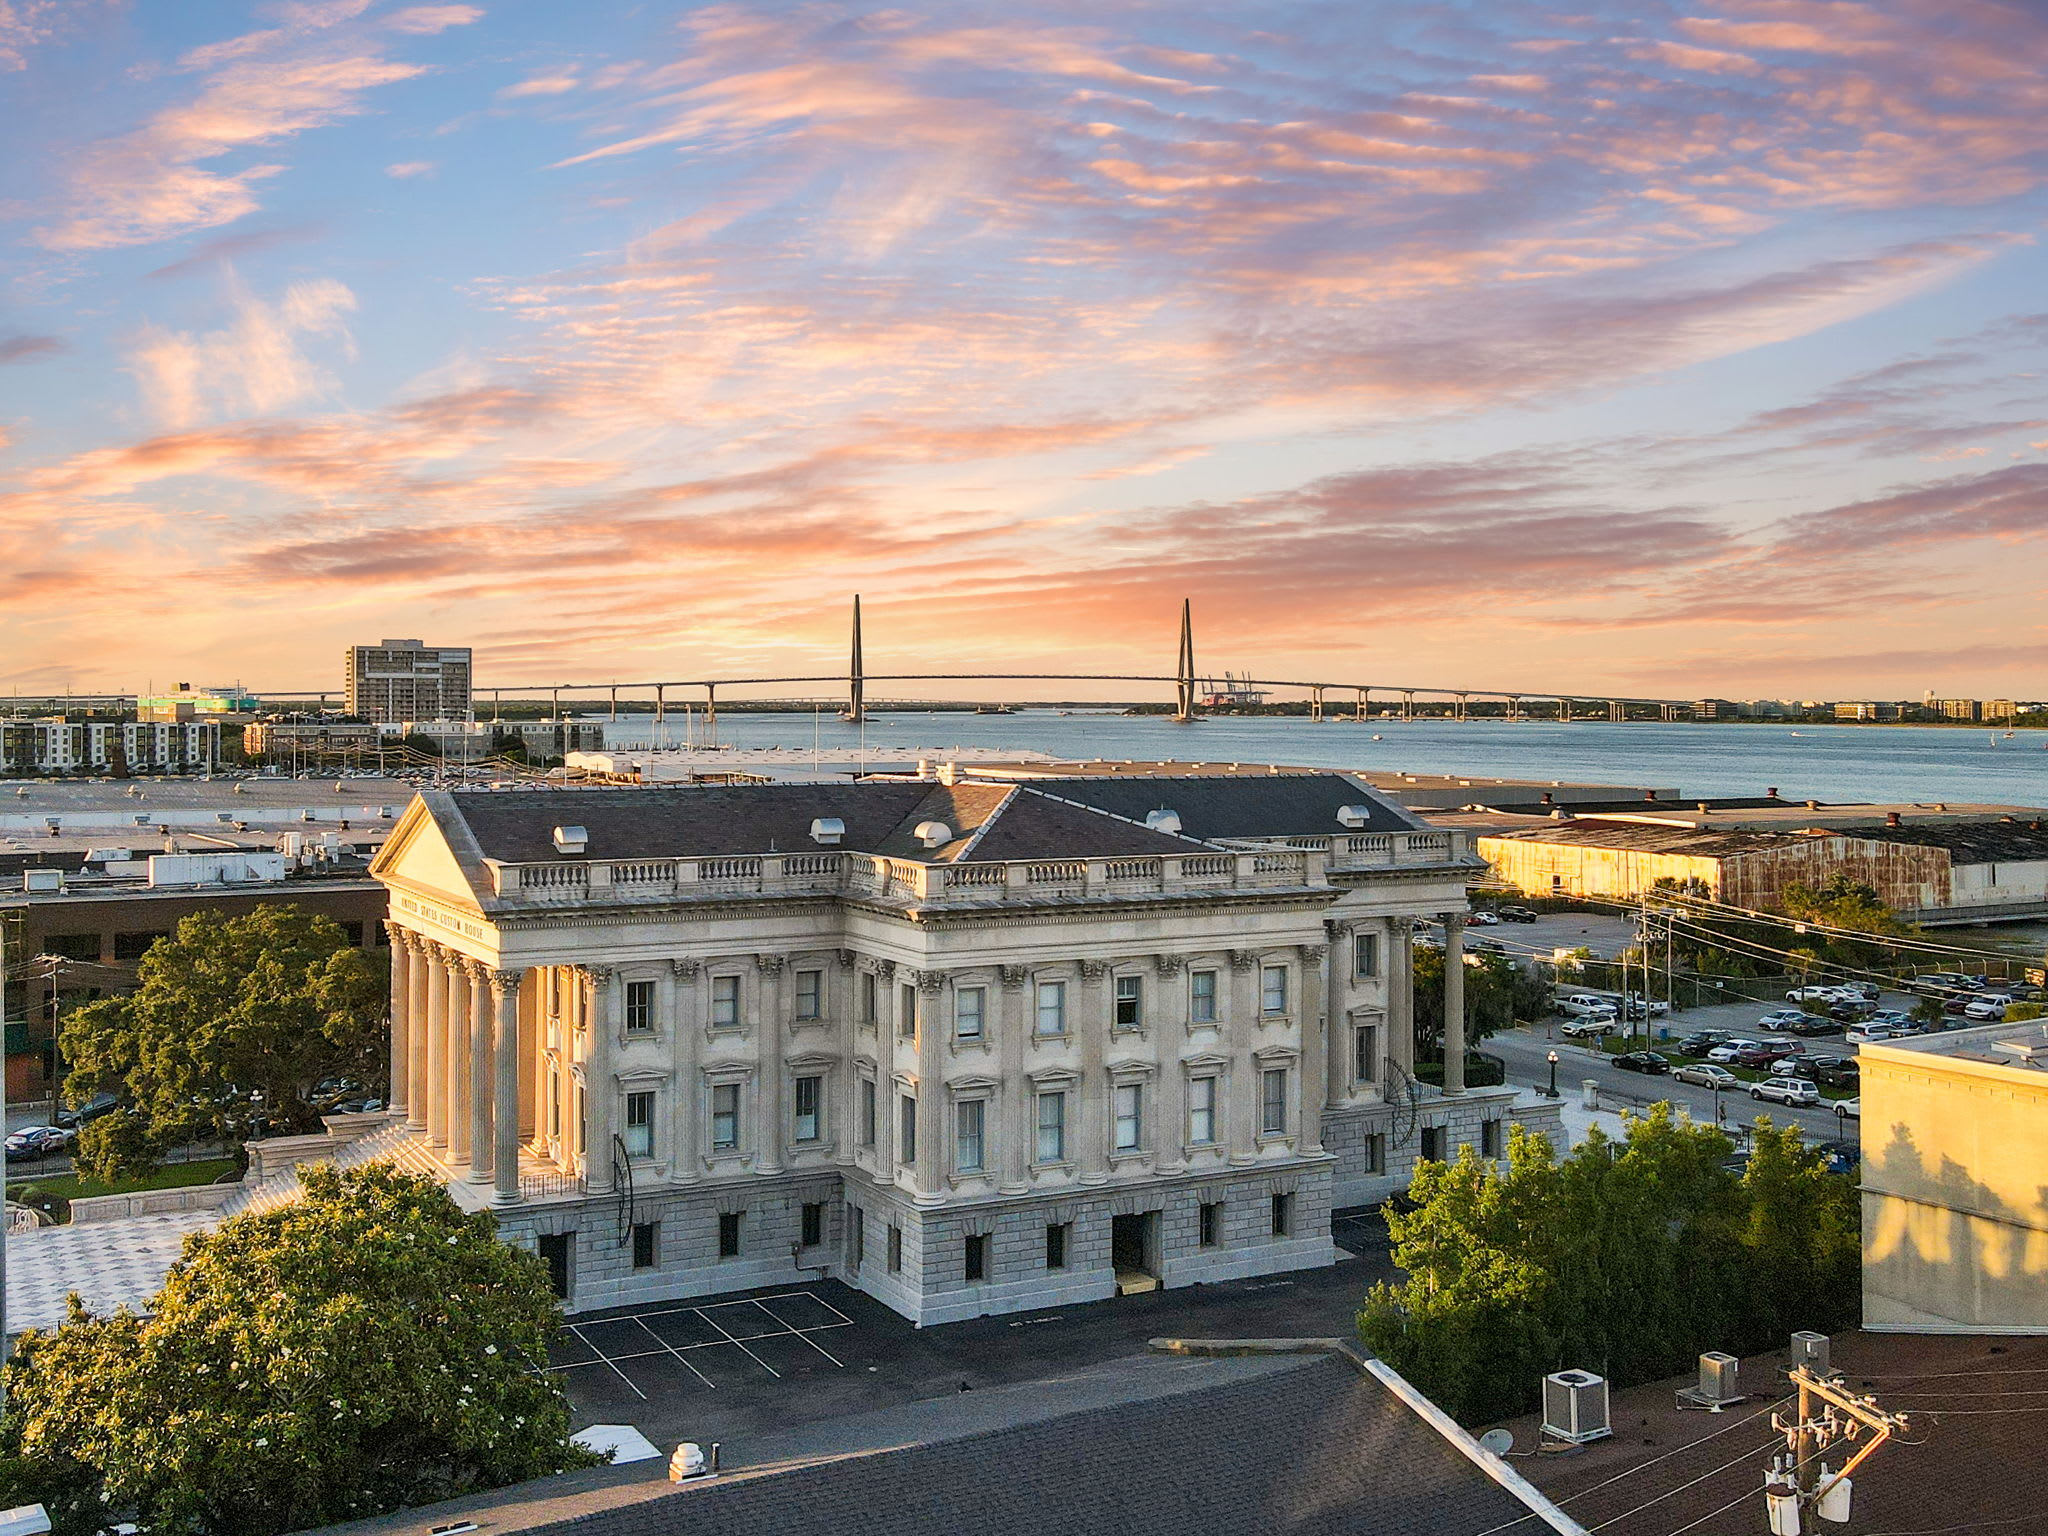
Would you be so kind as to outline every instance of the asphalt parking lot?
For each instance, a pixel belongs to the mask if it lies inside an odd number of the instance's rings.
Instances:
[[[662,1446],[683,1439],[742,1446],[748,1437],[897,1404],[1029,1380],[1142,1352],[1151,1337],[1348,1336],[1364,1293],[1375,1280],[1393,1277],[1384,1223],[1376,1207],[1336,1214],[1332,1233],[1346,1257],[1329,1268],[1185,1288],[920,1329],[865,1294],[833,1280],[582,1315],[570,1319],[550,1350],[551,1365],[571,1399],[576,1424],[631,1423]]]

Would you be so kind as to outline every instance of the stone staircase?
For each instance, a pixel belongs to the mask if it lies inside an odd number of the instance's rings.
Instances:
[[[343,1143],[328,1161],[338,1167],[355,1167],[377,1162],[386,1162],[446,1182],[447,1168],[434,1158],[423,1134],[409,1128],[403,1119],[397,1119],[368,1135]],[[220,1208],[219,1217],[224,1220],[240,1214],[270,1212],[294,1201],[304,1193],[297,1163],[270,1177],[252,1184]]]

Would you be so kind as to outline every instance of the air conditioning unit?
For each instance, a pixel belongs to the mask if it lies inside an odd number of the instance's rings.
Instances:
[[[1566,1370],[1547,1375],[1543,1381],[1543,1433],[1551,1438],[1573,1444],[1582,1444],[1610,1436],[1608,1385],[1603,1377],[1581,1370]]]
[[[1737,1357],[1718,1351],[1707,1351],[1699,1357],[1698,1385],[1686,1395],[1689,1401],[1713,1409],[1742,1401],[1744,1397],[1739,1385],[1739,1361]]]
[[[1824,1376],[1831,1374],[1829,1335],[1803,1330],[1792,1333],[1790,1342],[1792,1359],[1791,1363],[1794,1368],[1804,1366],[1817,1375]]]

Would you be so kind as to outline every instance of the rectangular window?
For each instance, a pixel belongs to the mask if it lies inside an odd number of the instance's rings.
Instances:
[[[550,1135],[558,1140],[561,1136],[562,1098],[561,1082],[559,1076],[551,1075],[549,1081],[549,1105]]]
[[[816,1142],[820,1136],[822,1090],[823,1078],[816,1076],[801,1076],[794,1079],[792,1103],[793,1109],[793,1140],[799,1143]]]
[[[1271,1197],[1270,1219],[1272,1236],[1283,1237],[1290,1235],[1293,1212],[1293,1196],[1289,1194],[1276,1194]]]
[[[796,973],[795,998],[795,1018],[800,1021],[813,1021],[822,1018],[823,971],[818,970],[801,970]]]
[[[800,1244],[805,1247],[816,1247],[823,1242],[823,1228],[824,1204],[816,1202],[808,1202],[801,1205],[800,1214]]]
[[[714,1151],[727,1151],[737,1149],[739,1141],[740,1089],[739,1084],[718,1084],[712,1088],[712,1146]]]
[[[739,1256],[741,1249],[741,1212],[720,1213],[718,1220],[718,1255],[721,1259]]]
[[[1221,1244],[1224,1205],[1220,1202],[1203,1202],[1199,1208],[1199,1245],[1210,1249]]]
[[[1045,1229],[1045,1265],[1048,1270],[1064,1270],[1068,1263],[1069,1223],[1048,1224]]]
[[[985,1102],[978,1099],[960,1101],[956,1106],[955,1141],[955,1170],[962,1173],[980,1172],[984,1166],[984,1146]]]
[[[1379,1068],[1378,1029],[1376,1025],[1359,1026],[1354,1033],[1352,1073],[1354,1084],[1371,1084],[1378,1080]]]
[[[634,980],[626,983],[624,991],[624,1027],[628,1034],[650,1034],[654,1032],[655,984],[652,980]]]
[[[1190,1017],[1192,1022],[1200,1024],[1217,1022],[1218,973],[1212,970],[1203,970],[1190,973]]]
[[[1371,1174],[1384,1174],[1386,1165],[1386,1139],[1384,1134],[1374,1133],[1366,1137],[1364,1147],[1365,1172]]]
[[[1066,1032],[1066,983],[1062,981],[1039,982],[1036,991],[1036,1033],[1043,1036],[1063,1036]]]
[[[899,1007],[898,1030],[899,1036],[907,1038],[915,1037],[918,1025],[917,1008],[917,991],[914,985],[905,984],[899,990]]]
[[[1212,1076],[1192,1079],[1189,1085],[1189,1120],[1188,1135],[1190,1143],[1196,1145],[1214,1144],[1216,1137],[1216,1108],[1218,1079]]]
[[[1284,1014],[1288,1009],[1288,972],[1284,966],[1268,966],[1262,968],[1261,1011],[1265,1015]]]
[[[1378,934],[1361,932],[1354,935],[1353,949],[1354,961],[1354,977],[1361,979],[1369,979],[1379,976],[1379,938]]]
[[[1062,1092],[1039,1093],[1036,1097],[1037,1161],[1041,1163],[1058,1163],[1066,1160],[1065,1135],[1066,1095]]]
[[[917,1154],[916,1141],[916,1098],[908,1094],[899,1096],[899,1134],[897,1156],[898,1162],[914,1162]]]
[[[118,933],[114,936],[113,957],[116,962],[139,962],[158,939],[168,937],[167,933]]]
[[[632,1266],[636,1269],[649,1269],[656,1266],[658,1251],[658,1223],[636,1223],[632,1228]]]
[[[1419,1154],[1424,1160],[1443,1161],[1445,1141],[1445,1130],[1440,1127],[1426,1127],[1421,1130]]]
[[[872,1079],[862,1078],[859,1083],[859,1133],[861,1146],[871,1148],[877,1144],[877,1093],[876,1084]]]
[[[1142,1023],[1142,977],[1135,975],[1120,975],[1115,978],[1114,991],[1114,1020],[1116,1028],[1129,1029],[1140,1027]]]
[[[1140,1085],[1119,1085],[1115,1089],[1115,1149],[1120,1152],[1136,1151],[1140,1146],[1142,1133],[1141,1113],[1142,1105],[1142,1089]]]
[[[651,1091],[635,1091],[625,1094],[623,1139],[629,1156],[646,1158],[654,1155],[655,1092]]]
[[[1270,1069],[1261,1073],[1261,1132],[1267,1134],[1283,1134],[1287,1128],[1287,1101],[1288,1073],[1286,1069]]]
[[[957,990],[955,995],[956,1035],[961,1040],[979,1040],[984,1036],[987,989],[980,987],[964,987]]]
[[[101,955],[101,942],[98,934],[53,935],[45,938],[39,947],[42,952],[73,960],[97,962]]]
[[[712,982],[712,1028],[737,1028],[740,1024],[740,977],[735,975],[713,977]]]
[[[968,1283],[978,1283],[987,1280],[989,1254],[991,1238],[986,1234],[970,1234],[965,1239],[963,1247],[963,1278]]]
[[[865,1261],[865,1211],[856,1205],[849,1210],[852,1229],[851,1240],[852,1268],[858,1270]]]
[[[1480,1129],[1480,1155],[1486,1158],[1495,1159],[1502,1155],[1502,1122],[1496,1119],[1482,1121]]]
[[[888,1229],[887,1252],[887,1267],[891,1273],[902,1271],[903,1245],[902,1231],[899,1225],[892,1223]]]
[[[878,1022],[879,998],[877,976],[871,972],[862,972],[860,976],[860,1023],[872,1027]]]

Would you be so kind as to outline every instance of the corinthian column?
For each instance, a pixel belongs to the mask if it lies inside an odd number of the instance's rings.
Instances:
[[[1225,1040],[1231,1063],[1227,1104],[1229,1161],[1240,1166],[1257,1161],[1256,1116],[1261,1086],[1253,1053],[1260,1000],[1258,993],[1258,955],[1251,950],[1234,949],[1229,952],[1230,990],[1225,1017]]]
[[[1073,1023],[1078,1027],[1081,1063],[1078,1181],[1084,1184],[1104,1184],[1109,1178],[1110,1101],[1112,1090],[1106,1064],[1106,1045],[1111,1023],[1103,1004],[1103,980],[1108,967],[1101,961],[1082,961],[1078,1017]]]
[[[469,1180],[482,1185],[491,1182],[495,1156],[493,1133],[494,1108],[493,1011],[490,992],[491,969],[480,964],[472,964],[470,975],[468,1114],[468,1149],[471,1167]]]
[[[1302,1079],[1297,1151],[1311,1155],[1321,1152],[1322,1113],[1325,1107],[1327,1077],[1333,1053],[1329,1041],[1337,1033],[1335,1020],[1330,1017],[1326,1001],[1325,968],[1330,946],[1311,943],[1300,948],[1302,979],[1300,1009]]]
[[[449,1162],[468,1163],[471,1152],[471,1117],[470,1108],[471,1062],[472,962],[456,954],[449,960],[449,1001],[447,1015],[446,1098],[445,1107]]]
[[[493,1058],[493,1204],[513,1204],[519,1200],[518,1005],[524,970],[492,970],[490,978],[494,1017]]]
[[[1465,1088],[1466,1031],[1464,1009],[1464,989],[1463,936],[1465,917],[1463,913],[1445,913],[1442,918],[1444,929],[1444,1093],[1461,1094]]]
[[[437,1148],[445,1147],[447,1140],[447,1102],[449,971],[446,951],[437,944],[429,944],[426,956],[428,972],[427,1001],[427,1031],[424,1094],[426,1101],[426,1130],[430,1143]]]
[[[431,1036],[432,960],[430,947],[420,936],[408,931],[402,935],[408,954],[407,977],[408,999],[408,1051],[406,1103],[408,1128],[417,1131],[426,1130],[429,1093],[428,1053]]]
[[[400,931],[389,927],[390,1003],[389,1071],[386,1105],[391,1111],[404,1111],[409,1103],[408,1011],[410,1006],[408,975],[410,951]]]
[[[917,1103],[917,1154],[912,1171],[918,1198],[937,1200],[946,1189],[945,1174],[951,1155],[943,1088],[941,1002],[947,974],[937,970],[919,970],[914,973],[917,995],[916,1047],[919,1088]]]
[[[1350,922],[1332,922],[1325,925],[1331,940],[1322,968],[1324,979],[1324,1108],[1339,1109],[1350,1101],[1352,1080],[1352,1063],[1348,1024],[1349,976],[1354,960],[1354,931]],[[1306,1113],[1315,1113],[1314,1100],[1305,1096]]]
[[[1025,985],[1030,971],[1022,965],[1003,965],[1000,970],[1000,1000],[998,1014],[1000,1074],[997,1133],[997,1151],[1001,1194],[1017,1195],[1029,1191],[1028,1168],[1036,1132],[1032,1086],[1024,1071],[1025,1039],[1030,1025],[1026,1013]]]
[[[583,1175],[585,1191],[596,1195],[612,1189],[612,1147],[615,1092],[610,1059],[614,1033],[611,1004],[614,987],[611,967],[592,966],[581,968],[580,982],[587,987],[584,999],[583,1120]]]

